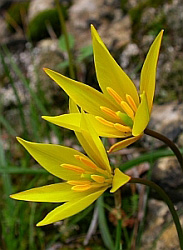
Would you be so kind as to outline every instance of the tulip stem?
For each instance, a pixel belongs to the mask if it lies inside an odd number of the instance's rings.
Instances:
[[[183,172],[183,157],[177,146],[169,139],[163,135],[157,132],[146,128],[144,132],[144,133],[153,137],[162,141],[171,148],[171,149],[174,153],[177,158],[178,161],[181,167],[181,168]]]
[[[182,228],[180,223],[179,218],[172,202],[168,196],[161,187],[154,183],[154,182],[141,178],[133,178],[128,182],[133,183],[139,183],[150,187],[151,188],[152,188],[157,192],[167,205],[168,206],[173,218],[177,232],[179,240],[179,242],[181,250],[183,250],[183,233]]]
[[[121,231],[122,227],[121,222],[122,224],[121,211],[121,191],[119,188],[114,194],[115,205],[116,213],[117,222],[116,233],[115,250],[119,250],[122,249],[121,242]]]

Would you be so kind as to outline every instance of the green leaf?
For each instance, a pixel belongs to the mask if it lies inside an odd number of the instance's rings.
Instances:
[[[97,201],[98,210],[99,214],[99,226],[102,238],[104,243],[107,248],[111,250],[112,249],[114,249],[114,244],[110,234],[109,229],[107,223],[106,216],[105,218],[104,204],[103,195],[99,197]]]
[[[59,42],[58,43],[59,47],[61,50],[66,52],[67,51],[67,47],[65,42],[65,38],[64,34],[62,34],[59,39]],[[74,35],[68,34],[69,45],[70,49],[73,49],[74,48],[75,40],[73,36]]]

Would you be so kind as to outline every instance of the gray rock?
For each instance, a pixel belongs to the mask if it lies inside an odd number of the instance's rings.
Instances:
[[[161,105],[154,105],[153,108],[150,121],[148,127],[149,128],[158,132],[164,135],[175,142],[177,142],[179,137],[183,131],[183,103],[181,104],[176,103],[178,102],[172,102],[167,104]],[[165,145],[162,142],[149,136],[144,137],[144,138],[146,146],[147,146],[153,145],[153,149]]]
[[[142,238],[140,250],[146,250],[150,249],[159,250],[176,250],[180,249],[179,247],[179,243],[177,234],[171,215],[167,206],[164,202],[151,199],[148,203],[148,211],[146,221],[146,226]],[[182,225],[183,223],[183,216],[181,216],[180,218]],[[177,205],[181,207],[183,204],[182,203]]]
[[[124,16],[120,8],[118,1],[112,1],[96,0],[92,1],[88,0],[74,0],[72,6],[69,11],[69,17],[68,30],[77,38],[77,42],[76,47],[81,48],[84,46],[91,44],[91,39],[90,24],[94,24],[102,38],[108,47],[109,48],[113,47],[113,50],[120,48],[124,45],[128,44],[131,38],[131,24],[130,19],[128,15]]]
[[[47,9],[50,9],[54,7],[54,5],[55,1],[53,0],[43,0],[45,1],[39,0],[32,0],[30,3],[28,14],[28,19],[29,21],[33,19],[33,17],[34,17],[39,13]]]

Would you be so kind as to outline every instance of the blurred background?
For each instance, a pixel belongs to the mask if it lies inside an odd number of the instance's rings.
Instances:
[[[35,203],[16,201],[10,199],[9,194],[34,187],[59,182],[57,178],[47,173],[29,156],[16,140],[16,135],[31,141],[56,143],[82,150],[75,137],[73,132],[50,124],[41,119],[41,115],[58,115],[68,112],[68,97],[44,72],[42,68],[47,67],[70,77],[72,76],[69,70],[69,60],[59,13],[63,17],[66,27],[73,61],[75,78],[98,89],[93,60],[93,54],[91,42],[90,24],[94,25],[113,56],[126,73],[130,76],[137,87],[139,86],[140,73],[145,57],[152,42],[161,29],[165,29],[158,64],[155,99],[152,117],[149,127],[163,134],[183,148],[183,0],[77,0],[33,0],[27,1],[19,0],[0,0],[0,198],[0,249],[4,250],[25,249],[81,249],[90,250],[110,249],[110,239],[115,239],[115,227],[117,222],[115,214],[113,198],[108,192],[97,202],[82,212],[66,220],[40,228],[34,226],[57,204]],[[141,186],[126,185],[123,189],[122,213],[123,217],[122,230],[123,249],[179,249],[176,233],[167,207],[156,194]],[[142,140],[128,148],[112,155],[111,159],[112,165],[123,165],[128,174],[134,177],[145,177],[151,179],[164,188],[175,204],[182,220],[183,194],[183,181],[180,168],[177,161],[162,143],[144,135]],[[110,140],[106,142],[107,147],[115,141]]]

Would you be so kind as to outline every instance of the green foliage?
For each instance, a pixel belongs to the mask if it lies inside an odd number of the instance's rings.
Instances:
[[[57,9],[53,8],[55,9],[51,9],[43,11],[33,18],[28,25],[27,32],[27,34],[30,40],[34,42],[36,42],[40,40],[50,36],[48,30],[50,28],[54,31],[57,36],[59,36],[61,32],[61,28],[59,19],[59,15]],[[66,11],[62,11],[64,12],[64,16],[66,17]]]
[[[63,33],[59,38],[59,42],[58,43],[59,47],[61,50],[62,51],[67,52],[67,46],[66,48],[65,37]],[[68,34],[69,46],[71,50],[73,49],[75,44],[75,40],[73,36],[74,35]]]
[[[23,2],[13,3],[7,11],[6,16],[5,14],[5,19],[8,24],[8,26],[11,31],[15,31],[15,30],[14,26],[19,26],[19,27],[23,28],[23,26],[22,19],[25,18],[29,5],[29,1],[25,2]],[[14,25],[12,24],[14,23]]]

